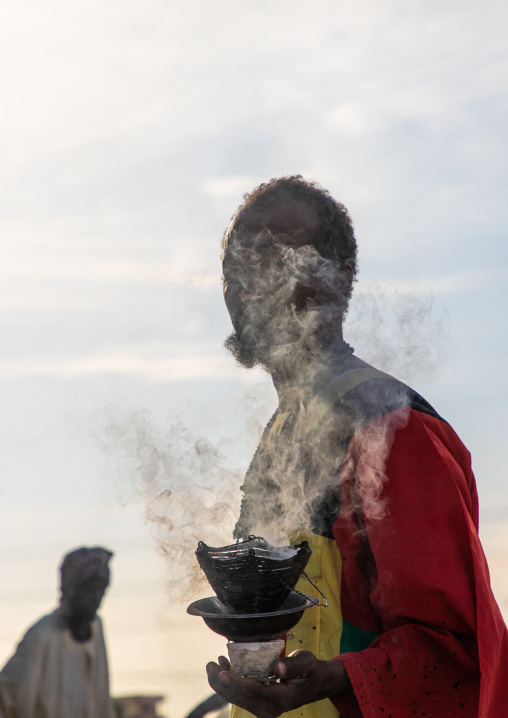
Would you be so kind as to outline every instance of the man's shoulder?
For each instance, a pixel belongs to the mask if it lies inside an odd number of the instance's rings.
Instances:
[[[58,616],[54,613],[45,615],[29,627],[19,642],[14,653],[2,669],[1,674],[3,681],[17,674],[19,667],[28,664],[43,652],[51,642],[53,637],[57,634],[58,628]]]
[[[104,634],[103,629],[103,624],[101,618],[98,614],[96,614],[93,620],[91,625],[92,625],[93,633],[96,637],[97,636],[103,637]]]
[[[42,640],[46,637],[54,634],[62,629],[61,617],[60,617],[58,609],[57,609],[51,613],[44,615],[28,628],[24,636],[23,640],[28,639],[34,640],[38,639]]]
[[[444,421],[431,404],[420,394],[404,382],[391,375],[367,364],[366,366],[353,370],[338,378],[335,385],[336,397],[334,405],[334,411],[346,411],[351,414],[352,418],[362,424],[368,423],[394,411],[406,408],[425,414]]]

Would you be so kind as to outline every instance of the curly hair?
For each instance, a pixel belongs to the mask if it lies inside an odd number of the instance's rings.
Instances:
[[[282,201],[302,201],[313,207],[317,214],[319,224],[313,243],[318,252],[325,258],[343,263],[348,262],[352,269],[354,279],[357,273],[357,243],[354,233],[352,221],[345,206],[333,198],[328,191],[321,187],[317,182],[306,180],[300,175],[295,175],[277,178],[273,178],[267,182],[263,183],[244,195],[244,201],[233,216],[231,224],[225,235],[224,249],[228,236],[235,228],[242,215],[250,209],[268,208]]]

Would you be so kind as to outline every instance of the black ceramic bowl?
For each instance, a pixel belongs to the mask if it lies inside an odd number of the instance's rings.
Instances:
[[[315,597],[292,591],[278,610],[272,612],[240,614],[232,612],[228,607],[221,603],[216,596],[200,599],[190,604],[186,610],[191,615],[201,616],[210,629],[231,641],[240,642],[249,642],[275,640],[297,624],[306,609],[317,605],[319,601]]]
[[[196,554],[198,561],[206,576],[208,581],[222,603],[231,610],[240,613],[265,613],[277,610],[286,600],[306,566],[312,552],[306,541],[294,546],[274,547],[267,543],[264,538],[251,536],[248,540],[228,546],[217,548],[199,542]]]

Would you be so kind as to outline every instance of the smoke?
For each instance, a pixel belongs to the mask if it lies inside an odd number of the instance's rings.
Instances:
[[[226,299],[235,331],[226,344],[243,366],[261,365],[273,375],[280,399],[280,411],[268,426],[245,479],[241,515],[235,531],[237,537],[260,533],[276,544],[291,541],[302,532],[310,530],[329,531],[341,508],[341,484],[350,483],[348,512],[360,510],[368,520],[381,520],[388,510],[381,497],[386,478],[385,467],[396,431],[407,422],[408,388],[402,383],[378,384],[370,388],[363,405],[349,406],[347,402],[338,410],[330,410],[338,397],[330,399],[328,389],[343,372],[363,365],[349,361],[340,335],[348,294],[347,271],[335,261],[324,259],[311,245],[295,246],[286,235],[274,235],[265,229],[257,233],[231,232],[224,257]],[[360,288],[347,321],[347,337],[355,343],[358,357],[405,382],[437,379],[444,363],[446,334],[445,317],[435,316],[433,296],[404,292],[372,285]],[[369,408],[378,405],[387,409],[377,414]]]
[[[404,427],[407,421],[408,408],[402,407],[369,422],[359,414],[353,416],[332,410],[319,417],[319,425],[307,432],[305,424],[309,422],[308,409],[293,420],[288,416],[283,434],[272,440],[274,423],[266,429],[263,443],[254,458],[244,483],[244,493],[240,518],[236,530],[237,537],[245,537],[251,533],[264,536],[275,545],[293,543],[303,532],[329,533],[340,510],[345,515],[354,513],[360,509],[363,516],[370,521],[381,520],[388,509],[381,495],[386,478],[385,465],[397,430]],[[401,386],[398,396],[389,397],[399,404],[405,404],[405,390]],[[345,483],[349,489],[343,494],[341,490]],[[347,505],[342,504],[344,495],[348,497]]]
[[[405,382],[418,386],[438,380],[446,364],[450,332],[446,308],[437,306],[433,293],[399,288],[395,285],[360,281],[354,292],[345,326],[345,334],[359,356],[367,362]]]
[[[166,559],[168,596],[172,600],[188,600],[202,589],[205,579],[194,554],[200,539],[212,546],[220,546],[231,542],[232,529],[238,515],[240,499],[240,474],[226,466],[226,459],[220,446],[215,446],[186,425],[180,417],[163,425],[155,421],[147,411],[127,411],[109,405],[100,420],[100,430],[96,432],[96,438],[119,480],[123,497],[131,490],[144,507],[146,524],[150,526],[158,551]]]
[[[271,372],[294,367],[298,369],[296,375],[302,383],[302,369],[309,359],[319,353],[330,341],[330,327],[339,325],[345,310],[345,298],[347,283],[344,275],[338,271],[336,262],[323,258],[312,245],[298,247],[286,244],[281,237],[265,229],[252,236],[235,231],[230,234],[224,265],[226,296],[235,331],[226,341],[226,346],[243,366],[250,368],[259,364]]]
[[[355,433],[351,440],[341,468],[341,482],[349,484],[350,490],[347,494],[350,503],[342,507],[342,515],[350,515],[356,513],[360,507],[363,517],[369,521],[381,520],[389,509],[381,495],[384,483],[387,479],[385,472],[386,461],[390,451],[397,429],[403,428],[407,424],[409,409],[404,407],[380,418],[368,424]]]
[[[244,494],[240,511],[240,473],[228,467],[222,441],[216,446],[185,425],[181,418],[161,426],[146,412],[125,412],[109,407],[101,437],[103,449],[113,460],[125,486],[130,484],[144,501],[146,518],[162,555],[167,559],[169,597],[187,600],[201,589],[204,577],[193,554],[200,540],[215,547],[228,544],[236,521],[235,536],[262,535],[276,546],[294,542],[301,531],[329,529],[340,509],[354,512],[360,507],[368,520],[381,520],[388,509],[382,499],[386,462],[396,431],[406,425],[406,386],[397,383],[388,390],[390,395],[366,397],[391,407],[390,411],[375,420],[357,410],[333,411],[325,389],[342,371],[350,356],[342,341],[340,327],[346,311],[346,298],[349,292],[348,274],[333,261],[323,258],[311,245],[295,246],[264,230],[247,239],[233,234],[227,247],[224,268],[226,295],[235,331],[226,344],[245,367],[260,365],[271,372],[278,386],[280,411],[267,426],[244,482]],[[381,285],[359,285],[346,324],[347,336],[364,360],[406,382],[436,379],[444,363],[446,337],[446,316],[436,317],[432,296],[391,290]],[[252,415],[252,433],[260,434],[261,420],[256,415],[256,398],[246,397],[247,413]],[[349,505],[341,507],[341,485],[352,485]]]

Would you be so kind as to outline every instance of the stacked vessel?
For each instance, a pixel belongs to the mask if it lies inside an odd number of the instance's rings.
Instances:
[[[241,675],[254,677],[262,680],[270,677],[270,666],[284,648],[284,641],[281,637],[298,622],[306,609],[320,604],[315,597],[295,591],[294,586],[307,565],[311,551],[306,541],[294,546],[273,547],[262,537],[249,536],[247,540],[228,546],[215,548],[199,542],[196,552],[197,559],[216,595],[193,602],[187,609],[188,613],[202,617],[209,628],[228,639],[228,650],[233,671]]]

